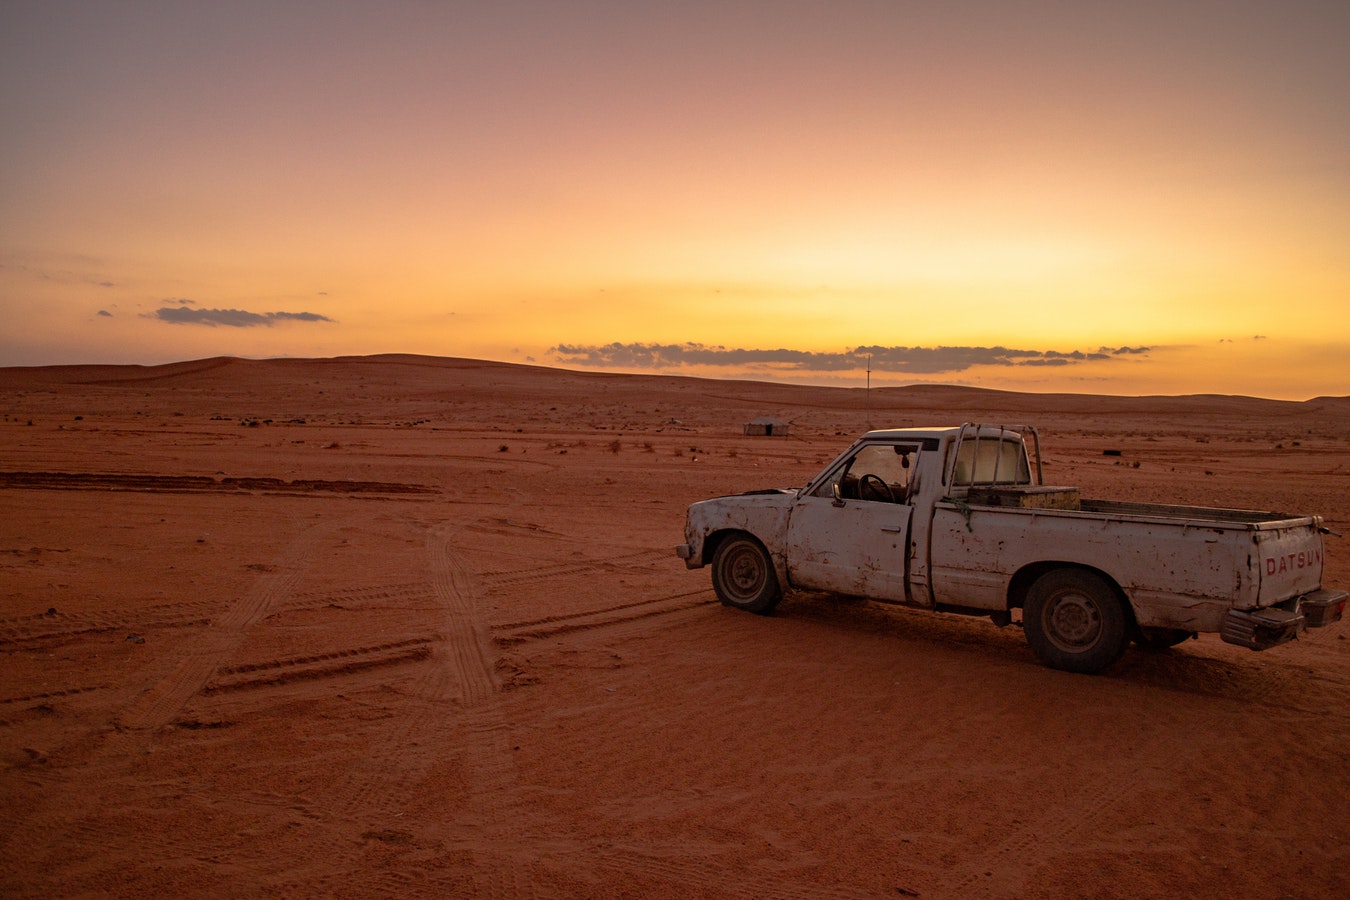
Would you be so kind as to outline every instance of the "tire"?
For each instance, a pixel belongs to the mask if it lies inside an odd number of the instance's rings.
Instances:
[[[1161,651],[1177,645],[1195,636],[1195,632],[1179,629],[1150,627],[1140,629],[1134,640],[1140,648],[1152,651]]]
[[[1066,671],[1087,674],[1099,672],[1118,660],[1128,646],[1129,638],[1127,615],[1120,599],[1112,588],[1102,577],[1085,569],[1054,569],[1041,576],[1031,587],[1026,599],[1023,620],[1027,641],[1039,659],[1049,667]]]
[[[781,591],[776,572],[768,552],[758,540],[748,534],[740,533],[728,537],[718,546],[712,565],[712,580],[715,593],[724,605],[759,614],[769,614],[778,603]]]

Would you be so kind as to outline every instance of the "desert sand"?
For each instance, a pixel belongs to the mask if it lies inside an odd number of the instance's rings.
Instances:
[[[789,595],[771,618],[729,610],[715,602],[707,570],[688,571],[674,553],[690,501],[753,488],[800,485],[867,427],[1027,421],[1040,427],[1048,482],[1078,485],[1087,496],[1315,513],[1350,535],[1350,399],[1294,403],[1218,396],[1135,398],[1014,394],[944,386],[859,390],[573,372],[461,360],[388,356],[329,360],[209,360],[161,367],[0,368],[0,893],[9,896],[117,895],[603,897],[1350,897],[1350,624],[1338,623],[1261,654],[1203,636],[1164,653],[1133,650],[1101,676],[1069,675],[1038,664],[1017,627],[818,595]],[[1350,539],[1327,538],[1327,585],[1350,585]],[[790,437],[742,437],[740,424],[761,414],[791,422]]]

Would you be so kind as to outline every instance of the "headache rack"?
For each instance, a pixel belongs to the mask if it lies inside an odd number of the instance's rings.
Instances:
[[[946,483],[953,488],[1030,486],[1044,484],[1038,434],[1032,425],[987,425],[967,422],[961,426],[956,438],[946,472]],[[1035,475],[1033,480],[1031,462],[1034,455]]]

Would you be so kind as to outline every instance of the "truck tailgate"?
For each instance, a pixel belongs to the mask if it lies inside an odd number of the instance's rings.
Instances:
[[[1258,606],[1266,606],[1316,589],[1320,586],[1323,569],[1323,547],[1320,535],[1315,524],[1268,529],[1262,528],[1256,532],[1254,545],[1256,575],[1259,580]]]

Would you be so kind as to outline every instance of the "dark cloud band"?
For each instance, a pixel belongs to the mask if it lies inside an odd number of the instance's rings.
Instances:
[[[1001,347],[940,346],[936,347],[862,346],[839,352],[818,352],[783,349],[752,349],[709,346],[697,343],[669,344],[615,343],[601,345],[562,344],[549,350],[560,363],[596,367],[666,369],[694,366],[742,367],[759,365],[794,371],[824,372],[857,370],[870,366],[873,370],[923,375],[964,371],[977,366],[1029,366],[1060,367],[1087,361],[1104,361],[1122,356],[1148,354],[1149,347],[1101,348],[1092,352],[1014,349]]]
[[[270,326],[278,322],[294,321],[305,322],[334,322],[329,317],[310,312],[276,312],[258,313],[236,309],[196,309],[185,305],[176,307],[161,307],[154,312],[153,317],[172,324],[190,324],[212,326],[247,327]]]

